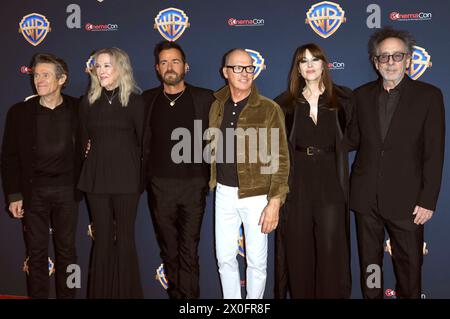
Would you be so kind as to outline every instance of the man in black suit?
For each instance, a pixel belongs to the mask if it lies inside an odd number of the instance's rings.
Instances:
[[[355,90],[355,106],[349,138],[351,146],[357,151],[351,174],[350,208],[355,212],[360,263],[362,293],[364,298],[383,298],[383,280],[382,276],[383,244],[386,229],[390,238],[394,270],[396,278],[396,295],[400,298],[421,298],[421,270],[423,255],[424,224],[431,218],[435,210],[440,188],[444,155],[445,121],[442,91],[432,85],[410,79],[404,72],[410,66],[414,40],[408,32],[385,27],[375,32],[369,40],[369,50],[370,58],[381,79],[366,84]]]
[[[198,246],[209,178],[209,167],[203,160],[203,133],[208,127],[209,108],[214,100],[213,91],[186,84],[184,78],[189,68],[182,48],[174,42],[162,41],[155,46],[154,53],[156,70],[163,85],[143,92],[143,96],[146,102],[147,110],[144,138],[144,168],[143,172],[147,188],[148,202],[158,243],[161,250],[160,254],[169,284],[168,291],[169,297],[176,299],[183,298],[190,299],[199,297],[199,267]]]
[[[32,68],[34,84],[38,95],[12,106],[8,111],[2,145],[1,168],[4,193],[11,213],[15,218],[24,219],[25,237],[29,259],[28,293],[31,298],[49,298],[48,244],[49,240],[49,225],[52,225],[56,264],[56,298],[75,298],[76,290],[67,286],[67,266],[77,262],[75,243],[78,209],[78,202],[81,198],[81,193],[76,190],[75,186],[78,180],[81,164],[81,154],[78,135],[78,99],[62,94],[61,91],[68,79],[68,68],[63,60],[49,54],[38,54],[34,57]]]

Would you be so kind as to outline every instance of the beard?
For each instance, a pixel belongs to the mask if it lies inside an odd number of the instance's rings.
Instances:
[[[167,71],[163,76],[162,78],[164,83],[168,85],[175,85],[179,84],[183,80],[185,76],[185,72],[183,72],[179,74],[174,71]]]

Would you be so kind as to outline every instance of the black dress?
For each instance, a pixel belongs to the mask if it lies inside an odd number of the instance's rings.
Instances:
[[[87,194],[94,232],[94,243],[90,269],[88,298],[143,298],[138,260],[135,244],[134,226],[141,189],[141,148],[144,123],[144,103],[142,97],[136,94],[131,94],[128,105],[122,108],[117,95],[110,104],[106,96],[111,97],[112,93],[104,90],[100,98],[90,106],[85,96],[80,107],[80,117],[83,145],[89,140],[91,145],[87,157],[84,162],[78,187]]]
[[[117,95],[110,105],[104,93],[111,97],[111,92],[103,91],[101,97],[90,107],[86,96],[80,106],[82,130],[82,139],[85,146],[89,138],[91,142],[91,147],[83,166],[78,185],[79,189],[88,193],[105,194],[128,194],[140,192],[141,170],[141,147],[144,124],[144,103],[142,97],[136,94],[131,94],[128,106],[122,108]]]
[[[350,298],[351,280],[350,275],[348,229],[349,221],[345,194],[339,180],[336,145],[339,140],[339,122],[337,118],[337,110],[328,108],[325,102],[325,96],[320,96],[319,102],[317,126],[309,116],[310,108],[309,103],[304,99],[296,102],[290,143],[292,168],[290,180],[290,192],[283,211],[282,231],[283,239],[283,250],[286,265],[285,270],[291,298]],[[322,150],[321,154],[308,155],[306,147],[314,147]]]

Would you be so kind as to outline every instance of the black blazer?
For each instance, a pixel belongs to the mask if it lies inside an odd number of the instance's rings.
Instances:
[[[186,87],[188,88],[193,100],[194,108],[194,119],[202,121],[202,136],[196,136],[195,139],[199,139],[203,142],[197,146],[202,148],[196,149],[193,152],[198,152],[203,155],[203,150],[206,144],[203,140],[203,133],[209,126],[209,111],[212,103],[215,99],[212,90],[193,86],[186,83]],[[143,143],[143,185],[147,185],[147,167],[151,153],[150,144],[151,146],[151,131],[150,127],[152,110],[156,101],[160,94],[163,94],[163,86],[159,86],[145,91],[141,94],[145,100],[146,110]],[[204,163],[203,175],[206,183],[209,181],[209,168],[208,164]]]
[[[33,186],[33,169],[35,160],[35,156],[36,118],[39,96],[31,98],[27,101],[18,103],[11,107],[7,114],[2,146],[1,161],[1,167],[3,187],[6,203],[22,199],[24,209],[28,208],[30,203]],[[75,187],[78,180],[81,167],[82,153],[80,143],[78,125],[78,107],[79,99],[69,96],[63,95],[64,103],[72,109],[72,138],[74,150],[74,195],[76,200],[81,200],[82,195]]]
[[[352,168],[350,184],[350,209],[362,213],[369,212],[377,202],[380,215],[392,219],[411,219],[415,204],[430,210],[435,210],[440,189],[444,156],[445,132],[445,120],[443,98],[441,91],[432,85],[419,81],[414,81],[405,75],[403,89],[384,142],[381,137],[378,110],[378,95],[381,85],[381,79],[366,84],[355,90],[355,106],[350,129],[349,140],[351,148],[358,150]]]

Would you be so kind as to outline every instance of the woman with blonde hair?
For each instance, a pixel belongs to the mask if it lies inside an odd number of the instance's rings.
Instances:
[[[106,48],[98,51],[93,55],[94,65],[90,70],[91,80],[90,89],[80,104],[80,117],[82,141],[86,147],[86,156],[83,166],[78,188],[86,193],[92,219],[95,237],[91,259],[88,298],[143,298],[135,240],[134,227],[140,194],[142,193],[141,172],[141,148],[144,122],[144,103],[134,79],[131,64],[127,53],[117,48]]]

